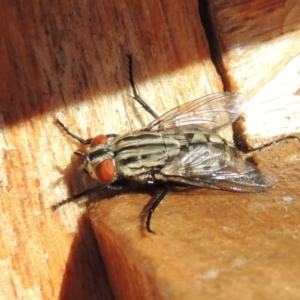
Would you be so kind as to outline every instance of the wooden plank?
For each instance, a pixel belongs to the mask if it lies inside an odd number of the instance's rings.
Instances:
[[[252,97],[250,102],[243,115],[234,125],[236,134],[236,143],[251,150],[256,149],[291,136],[299,138],[300,128],[300,95],[299,86],[300,54],[287,64],[275,77],[262,87],[258,93]]]
[[[278,186],[268,192],[253,194],[228,192],[204,189],[195,189],[184,191],[173,191],[168,194],[153,216],[151,225],[156,234],[148,234],[145,229],[145,220],[141,215],[150,200],[155,196],[153,190],[142,190],[137,194],[126,194],[95,204],[90,213],[91,219],[98,243],[103,255],[117,299],[139,299],[143,294],[142,299],[241,299],[297,299],[300,292],[300,263],[299,232],[300,203],[298,162],[300,158],[300,143],[296,140],[289,140],[269,149],[265,149],[254,156],[255,161],[262,170],[275,174],[279,180]]]
[[[50,207],[55,203],[96,183],[76,170],[81,161],[73,156],[72,152],[81,147],[71,139],[54,123],[58,116],[75,134],[86,137],[101,133],[121,132],[147,123],[152,119],[133,102],[128,81],[126,54],[131,53],[134,59],[134,73],[140,94],[159,114],[179,104],[209,93],[222,91],[222,83],[210,59],[207,42],[199,19],[197,1],[175,3],[169,0],[157,1],[92,1],[83,0],[75,2],[47,1],[21,3],[3,0],[0,15],[1,33],[0,64],[2,68],[0,75],[1,88],[0,99],[1,142],[2,148],[0,177],[1,187],[0,223],[2,235],[0,247],[2,283],[0,293],[2,299],[26,298],[45,299],[113,299],[112,294],[84,206],[68,205],[53,213]]]
[[[276,0],[266,1],[257,0],[251,1],[230,1],[218,0],[209,2],[210,25],[212,23],[211,33],[214,38],[211,39],[216,49],[217,63],[227,90],[239,91],[250,98],[249,107],[245,109],[245,114],[236,128],[239,143],[246,148],[255,149],[292,135],[298,135],[300,128],[300,106],[299,81],[300,59],[300,8],[297,0],[289,0],[284,2]]]

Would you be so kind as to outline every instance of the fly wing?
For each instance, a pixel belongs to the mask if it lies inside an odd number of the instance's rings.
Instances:
[[[234,158],[227,166],[223,168],[213,174],[212,179],[213,184],[217,187],[224,190],[230,190],[242,192],[260,192],[266,190],[277,184],[277,180],[276,176],[261,174],[257,167],[250,163],[239,158]]]
[[[238,93],[224,92],[226,93],[217,93],[208,95],[181,105],[169,111],[148,125],[147,130],[153,131],[176,127],[190,125],[199,125],[208,129],[216,131],[221,128],[231,123],[239,116],[242,111],[244,106],[247,101],[246,97]]]
[[[162,168],[161,173],[171,181],[184,183],[190,185],[206,187],[214,187],[222,189],[243,192],[258,192],[263,191],[271,187],[277,183],[276,178],[270,175],[265,175],[261,174],[257,167],[248,162],[236,157],[229,157],[229,155],[226,151],[221,149],[211,148],[209,146],[202,145],[190,151],[178,156],[168,163]]]

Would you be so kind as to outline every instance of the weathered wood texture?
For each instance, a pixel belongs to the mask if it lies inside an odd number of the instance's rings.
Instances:
[[[239,132],[239,143],[250,149],[259,148],[288,136],[295,135],[300,132],[300,78],[299,74],[300,66],[300,6],[297,0],[280,1],[276,0],[233,1],[215,0],[217,1],[208,1],[212,27],[211,41],[214,45],[216,61],[222,76],[226,89],[243,93],[251,99],[249,107],[245,111],[244,117],[237,128]]]
[[[81,162],[72,156],[72,152],[80,146],[64,133],[55,123],[57,116],[75,133],[86,138],[99,133],[121,132],[148,123],[151,119],[140,107],[133,103],[128,80],[126,54],[131,53],[134,59],[134,72],[138,88],[143,97],[157,112],[161,113],[179,104],[206,94],[222,90],[221,81],[210,58],[208,47],[199,17],[197,1],[180,2],[175,5],[173,1],[46,1],[42,0],[22,2],[1,1],[1,36],[0,74],[1,90],[1,166],[0,175],[1,189],[0,222],[2,238],[0,240],[1,276],[0,299],[22,298],[49,299],[111,299],[112,295],[89,221],[83,213],[86,208],[75,205],[67,206],[53,213],[50,206],[70,195],[83,190],[92,183],[76,169]]]
[[[299,193],[296,185],[299,180],[297,166],[299,148],[295,141],[288,161],[275,161],[279,155],[273,155],[270,171],[295,170],[284,177],[279,177],[280,183],[274,190],[263,194],[242,196],[219,191],[201,190],[171,194],[155,215],[153,226],[157,232],[157,236],[149,236],[143,229],[139,215],[151,196],[139,190],[96,205],[106,216],[92,211],[93,224],[110,274],[107,276],[85,205],[70,204],[53,213],[50,205],[96,184],[76,170],[81,161],[72,155],[73,151],[82,147],[61,131],[55,123],[57,116],[76,134],[87,138],[99,133],[119,132],[144,125],[152,119],[131,99],[132,92],[128,84],[126,54],[131,53],[134,59],[134,71],[139,93],[159,114],[179,104],[212,92],[222,91],[223,85],[210,58],[208,45],[199,14],[197,1],[107,1],[31,1],[23,2],[2,0],[0,16],[0,83],[1,164],[0,173],[0,245],[1,299],[114,299],[113,294],[125,299],[135,295],[146,298],[141,292],[152,290],[161,298],[170,295],[183,296],[192,279],[206,298],[232,294],[220,294],[215,281],[208,280],[223,278],[222,291],[241,291],[250,279],[256,282],[248,292],[256,296],[262,278],[276,287],[285,274],[286,285],[282,289],[283,296],[293,296],[299,285],[298,279],[297,251],[299,244]],[[261,70],[249,67],[243,70],[243,63],[234,78],[253,79],[253,83]],[[226,269],[220,268],[226,260],[242,279],[237,283],[226,281]],[[257,278],[250,277],[248,268],[254,265],[269,270],[273,277],[259,277],[261,273],[250,273]],[[131,280],[125,279],[128,269],[142,263],[136,273],[143,276]],[[176,268],[183,280],[177,286],[167,283],[167,279],[175,280]],[[283,267],[271,269],[271,259],[277,255]],[[239,250],[244,241],[257,256],[248,256],[246,249]],[[289,61],[279,56],[275,64],[283,66]],[[91,197],[95,199],[111,197],[110,192]],[[131,287],[135,280],[142,284],[146,280],[149,285]],[[198,289],[185,295],[198,298]],[[264,231],[260,231],[268,219],[273,221]],[[126,258],[133,258],[135,252],[139,258],[124,264]],[[207,251],[211,255],[207,265],[203,260]],[[123,278],[128,285],[115,286]],[[277,71],[269,67],[272,71],[267,83]],[[223,74],[223,81],[229,80],[229,74]],[[190,257],[190,268],[183,256]],[[198,278],[190,276],[199,270]],[[109,285],[108,278],[112,281],[113,293]],[[285,268],[290,268],[290,273],[284,273]],[[170,246],[175,250],[168,255]],[[267,161],[260,165],[269,167]],[[194,253],[204,253],[200,258]],[[195,221],[194,211],[199,213]],[[221,240],[225,234],[229,239]],[[141,294],[135,294],[138,287]],[[288,176],[292,176],[291,186]],[[251,238],[246,240],[247,232]],[[273,243],[274,236],[279,238]],[[247,218],[242,213],[246,210]]]

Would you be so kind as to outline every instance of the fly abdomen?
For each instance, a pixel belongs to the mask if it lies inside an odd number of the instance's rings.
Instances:
[[[236,155],[236,150],[232,145],[217,134],[207,129],[199,127],[195,128],[194,126],[184,126],[178,129],[177,128],[165,130],[164,134],[170,135],[180,143],[180,152],[175,156],[170,158],[166,164],[155,177],[159,180],[183,181],[180,177],[197,178],[200,176],[206,176],[210,175],[215,171],[220,169],[227,165]],[[175,178],[174,176],[180,176]],[[170,178],[172,175],[173,179]]]
[[[208,156],[214,159],[218,159],[221,166],[223,161],[228,161],[236,155],[236,150],[234,146],[224,139],[219,135],[208,129],[199,127],[191,126],[184,126],[179,128],[168,129],[162,132],[164,136],[171,136],[179,142],[180,146],[180,151],[177,155],[190,157],[188,156],[198,157],[199,162]],[[220,155],[216,155],[217,152]]]

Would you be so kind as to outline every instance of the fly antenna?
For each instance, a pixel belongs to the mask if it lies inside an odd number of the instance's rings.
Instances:
[[[87,145],[90,144],[92,139],[91,138],[89,139],[84,139],[72,133],[58,118],[56,121],[65,132],[74,139],[78,141],[83,144]]]

